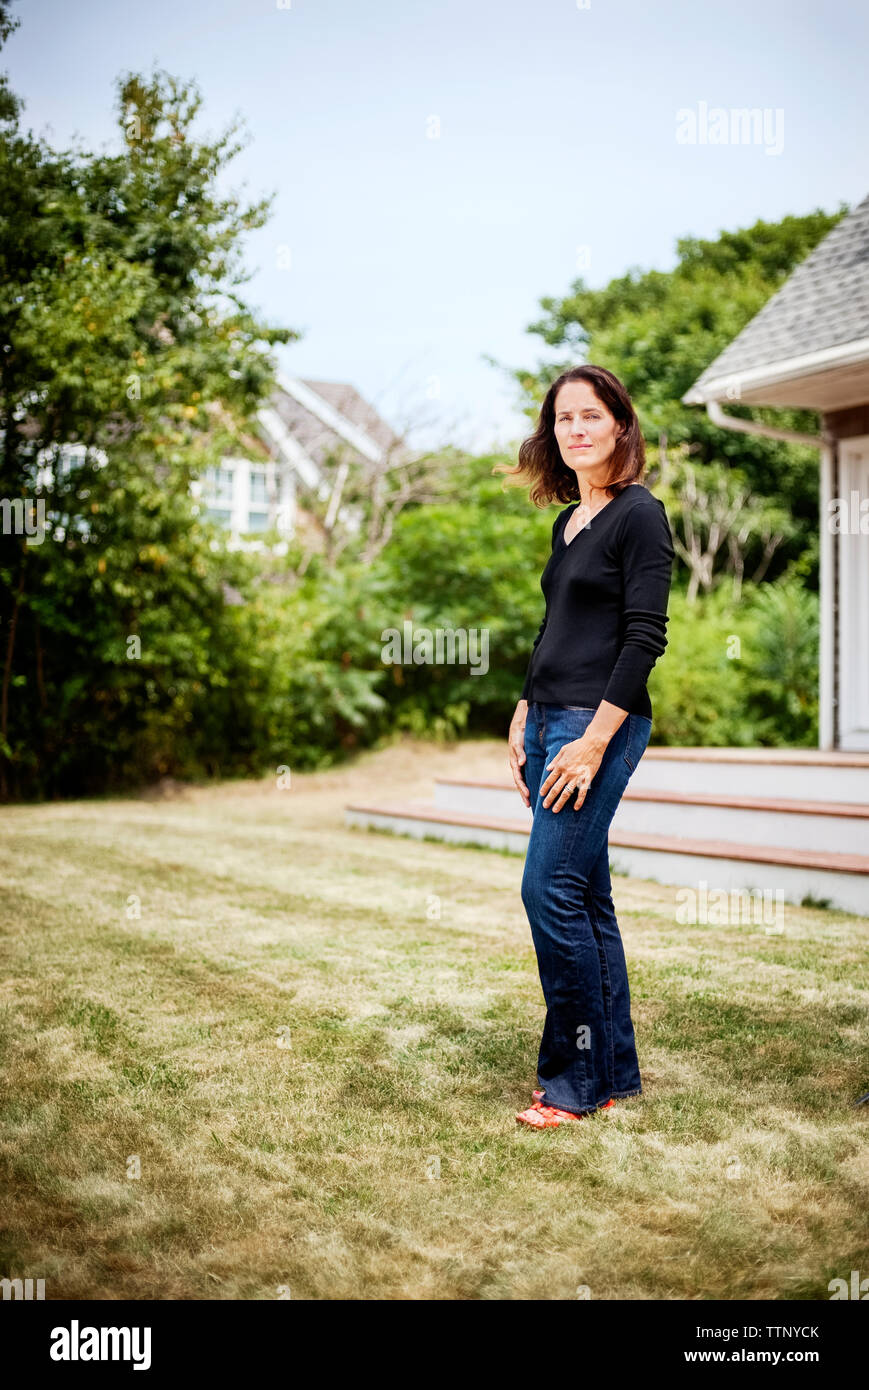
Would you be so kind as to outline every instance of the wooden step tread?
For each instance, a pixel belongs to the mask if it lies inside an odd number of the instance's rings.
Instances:
[[[869,875],[869,855],[760,845],[718,840],[698,839],[618,830],[612,826],[609,835],[609,846],[718,858]],[[531,829],[531,821],[452,811],[415,801],[400,803],[353,803],[344,807],[347,811],[425,821],[432,823],[487,829],[528,836]]]
[[[838,768],[853,767],[869,770],[869,751],[847,751],[769,747],[668,746],[655,744],[647,747],[643,755],[643,761],[664,760],[726,764],[749,764],[814,766]]]
[[[804,766],[845,767],[855,767],[869,769],[869,752],[826,751],[813,749],[684,747],[654,745],[646,748],[643,759],[666,759],[696,762],[771,764],[792,764]]]
[[[623,795],[623,800],[723,807],[756,811],[779,812],[857,818],[869,820],[869,804],[813,801],[796,801],[792,799],[737,796],[726,794],[633,788],[629,785]],[[501,791],[519,796],[512,781],[501,780],[436,778],[437,785]]]

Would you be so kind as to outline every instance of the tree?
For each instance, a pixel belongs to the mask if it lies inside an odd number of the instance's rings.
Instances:
[[[6,74],[0,74],[0,124],[5,124],[13,121],[17,118],[21,105],[20,99],[15,96],[9,89]],[[0,0],[0,50],[4,47],[9,37],[19,26],[20,21],[12,17],[9,5],[4,0]]]
[[[112,759],[133,754],[160,710],[168,723],[195,721],[193,706],[208,698],[234,658],[232,625],[224,611],[223,586],[228,566],[243,583],[241,560],[218,561],[189,501],[189,478],[232,445],[272,386],[274,368],[270,347],[298,335],[261,323],[242,298],[241,242],[245,232],[264,223],[269,202],[247,203],[219,191],[222,175],[239,148],[237,127],[213,139],[198,139],[193,128],[202,102],[196,87],[157,72],[147,79],[130,73],[118,83],[118,122],[123,144],[118,153],[57,152],[20,129],[18,103],[0,98],[0,443],[0,497],[43,510],[45,535],[4,535],[0,580],[3,673],[0,700],[0,795],[23,789],[67,789],[117,773]],[[10,31],[7,7],[1,6],[0,38]],[[130,658],[129,643],[139,637],[141,655]]]
[[[710,592],[721,572],[731,574],[734,602],[740,597],[748,553],[757,556],[751,581],[758,584],[765,576],[775,551],[796,529],[788,511],[752,494],[743,474],[714,461],[698,468],[689,460],[684,446],[680,446],[656,489],[657,494],[665,504],[671,524],[675,551],[688,570],[687,600],[693,604],[699,591]]]

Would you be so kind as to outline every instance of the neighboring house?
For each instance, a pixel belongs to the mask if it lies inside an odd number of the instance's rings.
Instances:
[[[299,486],[327,504],[327,518],[334,521],[328,499],[339,498],[348,470],[355,461],[378,467],[402,450],[402,440],[353,387],[348,384],[297,379],[281,374],[271,399],[257,414],[257,438],[249,440],[245,452],[225,458],[219,467],[206,470],[196,491],[206,505],[208,517],[229,529],[234,545],[256,546],[255,534],[275,529],[284,542],[295,533]],[[339,514],[352,525],[354,519],[336,502]]]
[[[203,504],[207,518],[230,531],[233,547],[256,549],[264,544],[256,535],[274,530],[279,536],[278,548],[296,533],[300,492],[326,503],[324,522],[331,525],[337,515],[351,528],[357,523],[353,511],[339,502],[349,470],[355,462],[378,470],[407,457],[404,442],[350,384],[295,379],[279,373],[272,397],[258,412],[254,432],[244,437],[237,453],[224,458],[219,466],[207,469],[192,485],[193,495]],[[43,462],[38,475],[40,486],[49,487],[54,467],[63,475],[81,464],[87,452],[83,444],[62,445],[56,463]],[[105,455],[99,450],[91,452],[104,463]]]
[[[787,931],[786,902],[819,901],[869,917],[869,197],[836,226],[736,338],[702,374],[683,400],[705,405],[712,420],[721,427],[809,444],[818,449],[821,533],[820,749],[649,747],[632,778],[612,824],[608,841],[616,867],[633,875],[684,886],[676,898],[676,921],[728,923],[772,935]],[[532,819],[496,758],[487,777],[439,779],[432,805],[370,798],[346,807],[347,822],[415,836],[476,843],[524,852]],[[723,406],[734,401],[750,405],[808,408],[821,413],[822,431],[817,437],[729,416]]]

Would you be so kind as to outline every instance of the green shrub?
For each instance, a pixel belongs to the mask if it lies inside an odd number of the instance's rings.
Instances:
[[[792,578],[784,578],[772,583],[744,587],[740,603],[734,604],[727,584],[689,605],[681,591],[671,593],[667,651],[654,667],[648,684],[653,707],[654,743],[688,746],[816,746],[818,711],[818,597]]]

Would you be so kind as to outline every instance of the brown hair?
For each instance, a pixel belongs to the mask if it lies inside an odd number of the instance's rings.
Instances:
[[[502,473],[517,486],[530,481],[530,500],[542,508],[554,500],[565,503],[580,497],[577,475],[563,461],[554,431],[556,397],[561,386],[570,381],[585,380],[591,385],[597,397],[623,428],[617,439],[610,462],[610,475],[606,484],[607,491],[613,498],[634,481],[642,481],[646,466],[645,447],[637,416],[627,391],[619,379],[605,368],[590,363],[565,370],[550,386],[543,401],[535,431],[520,445],[517,466],[513,469],[502,463],[494,466],[493,473]]]

